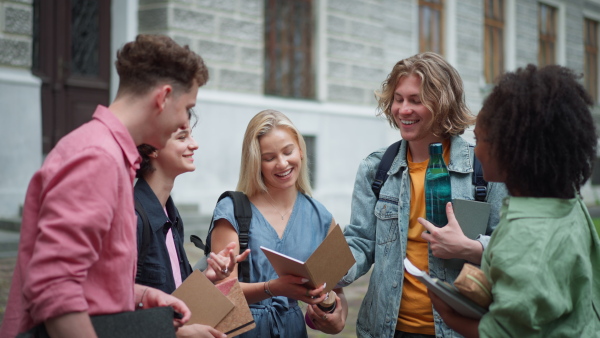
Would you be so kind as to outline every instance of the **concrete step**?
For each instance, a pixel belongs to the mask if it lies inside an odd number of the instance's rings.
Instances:
[[[184,223],[185,238],[185,242],[189,242],[190,235],[196,235],[201,238],[204,242],[208,233],[209,225],[210,227],[211,216],[205,216],[195,213],[196,214],[188,213],[179,213]]]
[[[211,216],[205,215],[200,214],[199,210],[199,205],[195,203],[176,203],[176,206],[184,223],[186,237],[185,241],[189,243],[189,236],[193,234],[198,236],[204,241],[205,241],[209,226],[210,226]]]
[[[16,257],[18,249],[20,234],[18,231],[6,230],[0,230],[0,258],[11,257]]]
[[[187,214],[199,214],[199,205],[195,203],[175,203],[178,210],[179,210],[180,214],[186,213]]]
[[[10,218],[8,219],[0,219],[0,258],[13,257],[17,256],[20,234],[21,218]]]
[[[19,232],[20,230],[21,222],[21,218],[0,218],[0,230],[10,231]]]

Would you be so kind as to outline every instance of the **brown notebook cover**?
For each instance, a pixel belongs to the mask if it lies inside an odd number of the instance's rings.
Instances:
[[[305,262],[293,258],[270,249],[261,246],[262,250],[279,276],[290,275],[301,276],[310,280],[305,284],[313,288],[319,287],[324,283],[328,283],[323,293],[331,291],[352,266],[356,262],[339,225],[335,225],[323,241]]]
[[[234,337],[250,330],[256,326],[251,312],[248,306],[247,302],[240,285],[237,279],[232,278],[215,285],[235,306],[232,311],[227,314],[225,318],[220,321],[214,328],[224,333],[229,337]]]
[[[191,317],[187,324],[202,324],[214,327],[234,308],[234,304],[199,270],[195,270],[173,293],[174,296],[184,301],[192,313]]]

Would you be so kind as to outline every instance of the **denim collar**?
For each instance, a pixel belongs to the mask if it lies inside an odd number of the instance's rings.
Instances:
[[[473,149],[469,149],[473,146],[459,136],[453,136],[450,140],[451,147],[450,152],[450,162],[447,170],[460,173],[469,173],[473,172]],[[396,174],[400,169],[404,170],[407,166],[406,154],[407,152],[408,142],[403,141],[397,156],[396,157],[393,162],[388,173],[390,176]]]

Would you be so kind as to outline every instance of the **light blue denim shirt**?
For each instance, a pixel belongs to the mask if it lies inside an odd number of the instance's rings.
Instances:
[[[401,147],[389,171],[389,176],[380,192],[378,201],[370,187],[385,149],[381,149],[371,154],[361,162],[356,177],[352,200],[350,224],[345,227],[344,234],[356,260],[355,264],[338,285],[346,286],[369,271],[373,264],[373,269],[368,289],[358,314],[357,337],[394,337],[400,303],[404,273],[403,260],[406,255],[407,236],[409,224],[410,197],[410,179],[406,162],[407,142],[402,142]],[[459,136],[451,138],[450,161],[448,168],[451,176],[452,198],[473,200],[475,195],[471,176],[473,172],[473,147]],[[507,196],[505,185],[489,182],[488,187],[487,202],[491,204],[491,212],[485,236],[477,238],[485,248],[489,241],[489,236],[499,222],[499,213],[503,198]],[[442,260],[433,256],[429,249],[429,264],[430,276],[452,283],[459,274],[459,270],[445,268]],[[436,337],[461,337],[445,325],[439,315],[434,311]]]

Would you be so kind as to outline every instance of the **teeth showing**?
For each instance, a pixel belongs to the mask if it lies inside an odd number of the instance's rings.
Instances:
[[[283,177],[289,175],[291,173],[292,169],[289,169],[289,170],[285,172],[280,174],[276,174],[276,176]]]
[[[401,123],[405,125],[411,125],[418,122],[419,121],[411,121],[405,120],[401,120]]]

